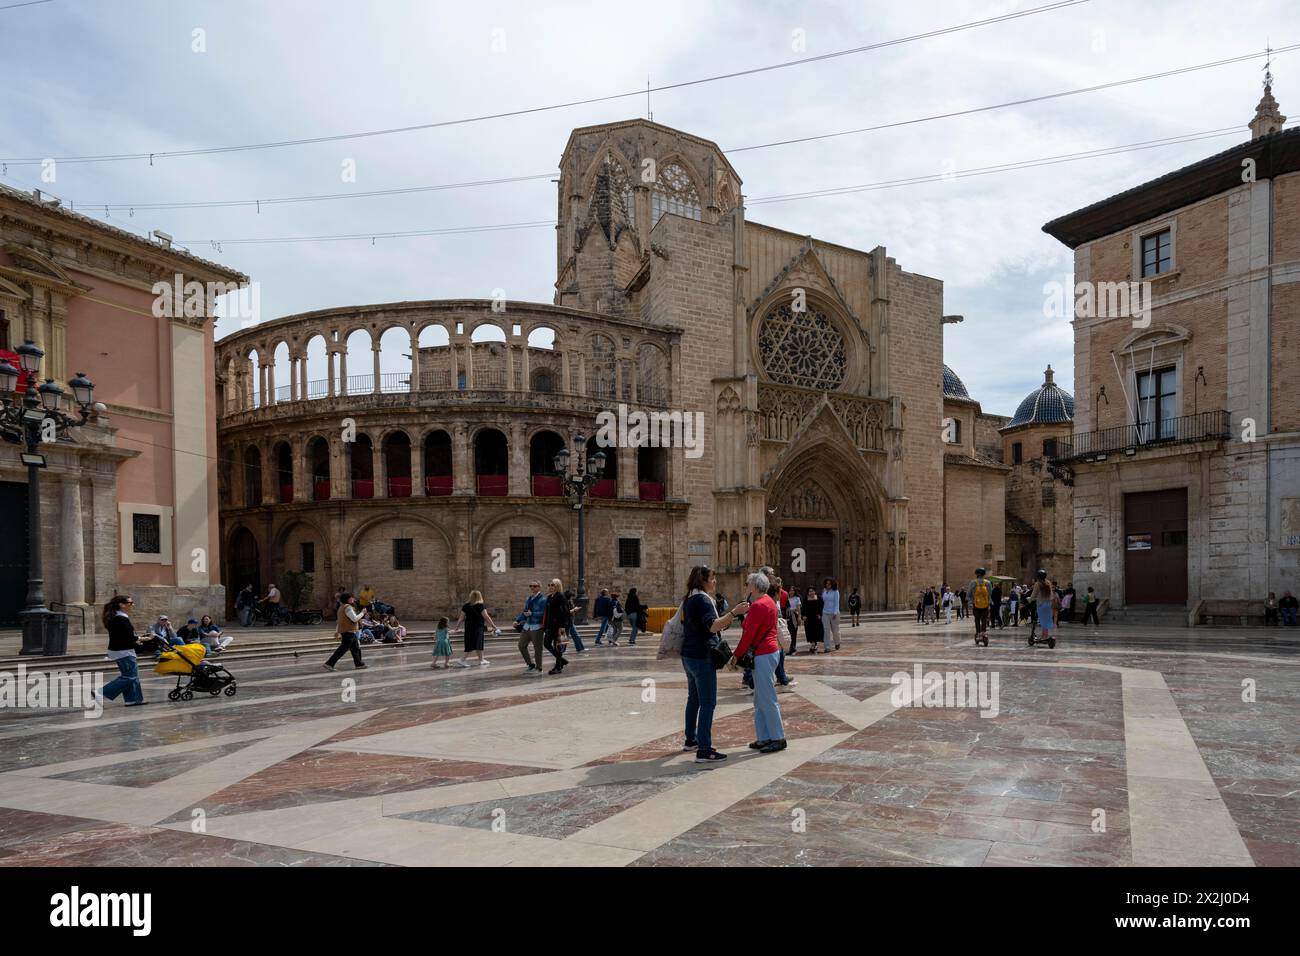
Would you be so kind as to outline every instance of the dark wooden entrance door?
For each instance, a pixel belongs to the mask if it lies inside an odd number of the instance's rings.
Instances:
[[[227,599],[230,606],[228,611],[233,614],[235,598],[246,585],[251,584],[258,597],[263,595],[260,577],[259,549],[251,532],[246,528],[240,528],[233,539],[230,558],[231,572],[227,589]]]
[[[826,577],[835,577],[835,532],[828,528],[806,527],[784,527],[781,532],[781,561],[780,572],[785,588],[790,592],[796,587],[802,599],[808,587],[815,586],[820,594],[822,580]],[[804,570],[797,572],[793,570],[792,563],[795,549],[802,549],[805,557]]]
[[[1187,606],[1187,489],[1181,488],[1161,491],[1126,494],[1124,498],[1125,602],[1129,605],[1155,604]]]
[[[18,615],[26,605],[28,562],[28,498],[28,489],[26,483],[0,482],[0,539],[5,543],[0,552],[0,626],[17,626],[21,623]]]

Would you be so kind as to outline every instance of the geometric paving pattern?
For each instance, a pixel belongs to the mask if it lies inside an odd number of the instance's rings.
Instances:
[[[150,707],[130,711],[111,704],[97,721],[73,711],[0,712],[0,865],[966,865],[1133,865],[1300,866],[1300,643],[1284,631],[1092,631],[1067,627],[1057,649],[1027,648],[1010,629],[986,649],[972,647],[966,625],[918,628],[901,621],[845,628],[843,653],[786,660],[797,685],[780,694],[789,747],[777,755],[757,755],[744,746],[753,736],[752,699],[740,693],[738,675],[723,671],[713,738],[731,759],[702,768],[680,750],[684,682],[678,666],[654,659],[653,647],[591,648],[560,678],[528,679],[509,645],[490,645],[491,668],[431,672],[421,649],[370,652],[366,673],[323,673],[317,660],[229,663],[241,682],[239,697],[166,702],[166,679],[144,677]],[[914,665],[999,677],[998,713],[985,718],[973,707],[919,707],[889,677]],[[1256,681],[1257,700],[1241,701],[1245,679]],[[356,680],[354,699],[343,691],[345,677]]]

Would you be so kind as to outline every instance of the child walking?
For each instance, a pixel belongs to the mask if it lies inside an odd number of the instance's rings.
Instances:
[[[436,630],[436,641],[432,651],[433,660],[432,669],[439,669],[438,658],[444,658],[443,669],[449,669],[452,655],[452,649],[449,638],[448,621],[447,617],[441,617],[438,622]]]

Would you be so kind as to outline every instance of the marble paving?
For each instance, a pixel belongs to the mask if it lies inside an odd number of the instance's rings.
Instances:
[[[655,660],[654,645],[588,648],[561,677],[528,678],[510,643],[493,644],[490,667],[430,671],[427,647],[387,653],[366,671],[322,671],[319,660],[227,661],[239,680],[238,696],[166,702],[170,679],[146,674],[147,708],[108,707],[98,720],[74,710],[0,710],[0,866],[228,865],[247,866],[433,865],[512,866],[869,865],[1300,866],[1300,633],[1284,630],[1065,629],[1056,650],[1027,647],[1016,629],[994,633],[989,649],[974,647],[967,623],[920,627],[894,620],[844,628],[841,653],[786,660],[796,684],[779,694],[789,748],[771,756],[749,751],[754,711],[736,673],[722,672],[713,741],[730,759],[703,767],[681,749],[685,680],[677,662]],[[995,706],[891,678],[916,666],[996,690]]]

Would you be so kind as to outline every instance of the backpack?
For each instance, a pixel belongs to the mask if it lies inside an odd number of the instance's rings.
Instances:
[[[976,608],[988,608],[990,591],[986,580],[977,582],[973,592],[973,606]]]

